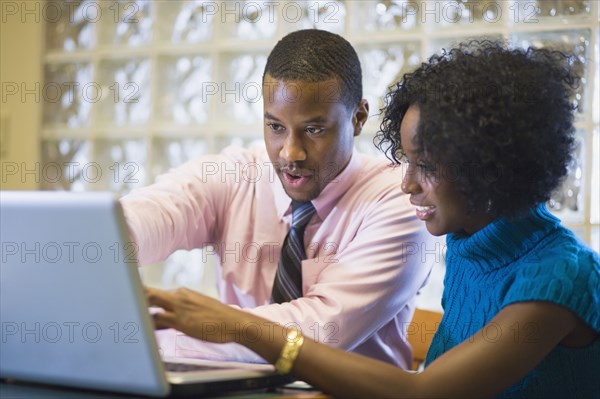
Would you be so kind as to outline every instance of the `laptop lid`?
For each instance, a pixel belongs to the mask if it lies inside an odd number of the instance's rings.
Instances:
[[[166,396],[175,382],[179,391],[188,394],[195,392],[206,393],[273,385],[285,381],[274,375],[272,366],[233,370],[204,370],[166,374],[157,347],[152,324],[137,267],[136,245],[130,240],[120,205],[114,194],[103,192],[36,192],[0,191],[0,328],[0,377],[29,381],[155,396]]]

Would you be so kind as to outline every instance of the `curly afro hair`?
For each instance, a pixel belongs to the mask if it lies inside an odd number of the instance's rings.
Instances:
[[[574,107],[570,99],[579,82],[579,78],[573,71],[576,58],[550,49],[509,49],[505,43],[473,40],[461,44],[456,48],[431,57],[412,73],[405,74],[386,96],[386,105],[382,110],[384,117],[375,139],[376,144],[393,162],[400,163],[404,155],[399,131],[403,118],[409,106],[414,105],[420,109],[420,119],[414,145],[420,158],[435,166],[436,172],[452,169],[452,182],[463,195],[473,213],[483,211],[499,216],[513,217],[548,199],[567,172],[574,144]]]

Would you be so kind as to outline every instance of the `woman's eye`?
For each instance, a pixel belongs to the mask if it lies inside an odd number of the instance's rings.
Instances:
[[[422,171],[426,173],[430,173],[435,172],[435,168],[433,165],[426,163],[418,163],[416,166]]]

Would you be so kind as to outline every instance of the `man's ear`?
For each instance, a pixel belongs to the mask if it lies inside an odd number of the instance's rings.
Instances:
[[[355,109],[352,120],[354,128],[354,137],[360,135],[361,131],[367,120],[369,113],[369,105],[367,99],[361,99],[361,100]]]

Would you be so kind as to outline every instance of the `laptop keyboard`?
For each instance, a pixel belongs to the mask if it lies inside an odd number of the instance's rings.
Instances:
[[[223,369],[223,367],[212,366],[208,365],[203,365],[183,363],[163,362],[165,367],[166,371],[171,372],[187,372],[207,370],[216,370]]]

